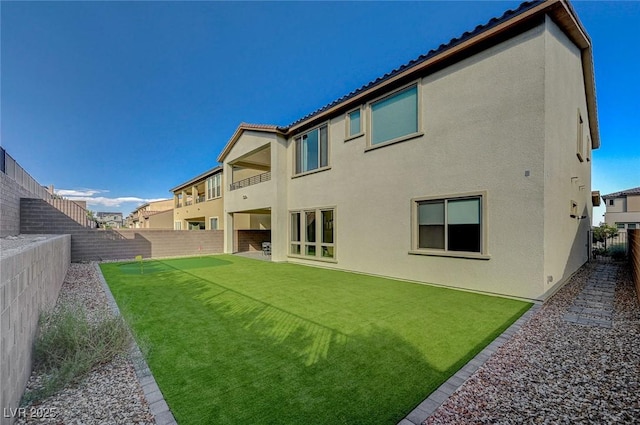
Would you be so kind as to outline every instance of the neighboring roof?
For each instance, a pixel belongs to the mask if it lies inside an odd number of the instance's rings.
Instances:
[[[600,145],[595,88],[594,70],[590,39],[571,5],[565,0],[536,0],[523,3],[514,10],[507,10],[502,16],[493,18],[483,25],[479,25],[433,50],[410,61],[388,73],[372,81],[284,127],[272,125],[260,125],[241,123],[219,156],[217,161],[222,162],[244,130],[268,131],[289,136],[310,127],[334,114],[344,111],[414,79],[418,76],[445,67],[501,42],[535,25],[542,16],[549,15],[575,45],[582,49],[582,61],[592,148],[597,149]]]
[[[604,199],[617,198],[629,196],[627,195],[640,195],[640,187],[636,187],[636,188],[629,189],[601,196]]]
[[[237,128],[230,140],[229,140],[220,154],[217,159],[218,162],[223,162],[228,154],[240,137],[245,131],[256,131],[269,133],[282,134],[282,135],[286,134],[287,128],[280,127],[276,125],[262,124],[253,124],[242,122]]]
[[[187,186],[189,186],[201,180],[203,180],[219,172],[222,172],[222,166],[217,166],[175,187],[169,190],[172,192],[174,192]]]
[[[153,201],[152,201],[142,204],[136,208],[133,212],[134,213],[139,210],[148,206],[162,202],[166,202],[169,201],[173,202],[173,200],[171,199],[161,199]],[[173,208],[167,208],[167,210],[171,209]],[[164,211],[166,210],[162,210],[160,211]]]

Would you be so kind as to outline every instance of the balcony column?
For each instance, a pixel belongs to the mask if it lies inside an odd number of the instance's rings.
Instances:
[[[194,205],[198,202],[198,193],[197,186],[193,185],[195,186],[192,186],[192,195],[193,199],[192,202]]]

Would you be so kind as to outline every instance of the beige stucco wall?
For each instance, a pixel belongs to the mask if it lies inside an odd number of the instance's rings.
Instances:
[[[577,157],[578,123],[578,110],[583,120],[583,142],[586,146],[589,125],[581,59],[581,52],[548,17],[545,24],[547,30],[544,37],[545,49],[545,139],[544,152],[545,156],[544,179],[545,188],[544,199],[544,247],[545,259],[544,276],[545,291],[552,291],[555,285],[564,281],[588,260],[588,251],[589,247],[588,232],[592,221],[591,186],[591,162],[585,159],[582,163]],[[578,203],[577,215],[585,219],[571,217],[571,200]],[[587,159],[592,156],[587,152]]]
[[[192,219],[201,218],[205,221],[206,230],[210,230],[210,217],[218,217],[218,230],[223,230],[224,226],[223,220],[224,216],[224,203],[223,199],[224,195],[224,189],[223,191],[223,197],[213,199],[174,209],[173,220],[174,222],[179,221],[182,223],[182,229],[184,230],[188,229],[187,222]]]
[[[607,212],[605,215],[605,221],[606,223],[615,227],[617,223],[640,223],[640,212],[622,212],[618,213],[614,212]]]
[[[640,214],[640,195],[628,195],[627,198],[627,212],[639,212]]]
[[[331,170],[289,179],[288,209],[336,206],[336,263],[320,263],[325,266],[457,287],[536,299],[544,292],[543,267],[544,137],[544,27],[538,27],[501,44],[420,80],[422,137],[365,152],[365,137],[344,142],[344,115],[335,118],[329,125]],[[427,196],[446,196],[486,190],[489,260],[411,255],[411,198]],[[288,162],[290,176],[294,150],[290,145]],[[290,258],[292,262],[319,264],[311,261]]]
[[[591,221],[590,161],[581,162],[576,158],[577,110],[581,109],[586,137],[589,127],[579,49],[572,45],[550,19],[542,24],[511,39],[418,80],[420,136],[376,149],[367,149],[367,135],[345,141],[345,119],[343,113],[328,121],[329,147],[329,169],[293,178],[293,137],[286,141],[274,134],[245,132],[225,160],[225,173],[231,170],[228,162],[271,142],[272,181],[234,191],[224,198],[226,227],[233,223],[233,212],[270,207],[273,259],[374,274],[467,289],[541,300],[586,260],[588,226]],[[450,197],[471,192],[484,192],[487,254],[484,259],[476,259],[412,254],[411,199],[419,197]],[[289,211],[322,207],[335,207],[336,261],[322,262],[287,256],[289,241]],[[578,202],[578,214],[586,219],[569,218],[571,200]],[[362,120],[366,130],[369,112],[364,106]],[[230,252],[232,240],[226,237],[225,252]]]
[[[286,211],[288,167],[287,163],[287,142],[282,136],[267,132],[244,131],[237,142],[226,156],[223,166],[225,176],[232,176],[232,167],[230,163],[237,159],[262,148],[270,144],[271,180],[235,190],[225,192],[224,199],[225,253],[233,252],[233,234],[232,229],[258,229],[279,228],[286,229],[288,217]],[[277,232],[272,238],[272,243],[278,247],[272,251],[272,260],[277,261],[286,261],[287,232]],[[270,210],[271,214],[258,216],[245,214],[257,210]],[[231,179],[225,179],[225,189],[229,186]],[[249,220],[245,223],[239,223],[239,220]]]
[[[612,213],[625,212],[627,209],[627,201],[626,197],[622,197],[620,198],[615,198],[613,199],[614,203],[613,205],[609,205],[609,203],[611,199],[606,199],[605,201],[606,209],[606,213]]]
[[[173,229],[173,210],[167,210],[152,215],[148,217],[148,219],[144,220],[144,228],[153,229]]]

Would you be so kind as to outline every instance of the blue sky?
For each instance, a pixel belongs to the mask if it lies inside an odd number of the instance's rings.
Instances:
[[[0,2],[1,36],[0,134],[2,146],[43,185],[52,184],[68,196],[76,195],[89,200],[89,208],[95,211],[121,211],[126,214],[146,200],[171,197],[169,189],[216,165],[216,158],[240,122],[286,125],[410,60],[520,4],[516,1],[484,2],[4,2]],[[593,189],[608,193],[640,185],[640,59],[636,42],[640,37],[640,2],[602,2],[578,1],[572,3],[593,41],[599,121],[602,147],[593,154]],[[604,208],[594,210],[594,222],[601,221]]]

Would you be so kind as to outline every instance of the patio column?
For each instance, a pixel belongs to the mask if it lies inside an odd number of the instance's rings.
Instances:
[[[224,245],[223,249],[224,253],[228,253],[230,254],[234,252],[234,218],[233,213],[228,213],[224,215]]]

